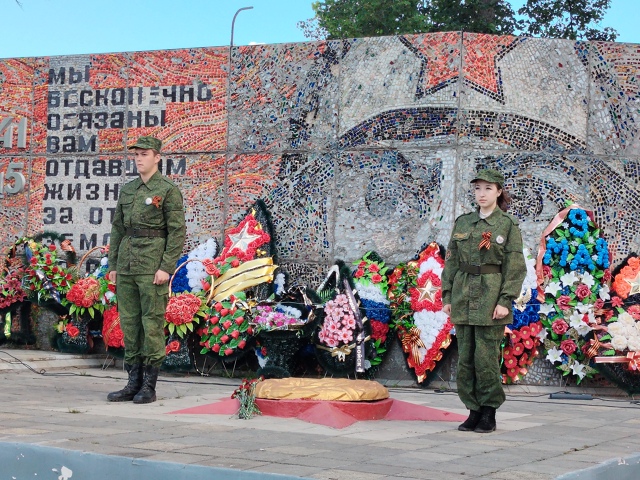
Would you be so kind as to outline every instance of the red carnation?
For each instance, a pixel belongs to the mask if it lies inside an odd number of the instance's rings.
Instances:
[[[238,339],[240,335],[240,332],[238,330],[234,330],[231,334],[231,337],[235,338],[233,339]]]
[[[230,337],[227,335],[223,335],[220,339],[220,341],[224,344],[225,344],[229,341]]]
[[[213,335],[217,336],[221,331],[220,327],[216,326],[212,329],[212,331]]]
[[[245,340],[241,340],[238,344],[238,348],[240,349],[244,349],[245,345],[246,347],[246,342]]]
[[[217,343],[213,345],[212,350],[213,351],[216,353],[218,353],[219,352],[221,348],[220,344],[217,344]]]
[[[233,349],[232,348],[228,348],[224,350],[224,354],[227,356],[231,355],[233,353]]]
[[[240,261],[237,259],[235,259],[231,261],[231,266],[234,267],[234,268],[239,266],[240,265]]]
[[[612,277],[611,272],[608,268],[604,272],[602,281],[606,283],[610,281]]]
[[[244,317],[239,317],[235,319],[236,326],[237,325],[239,326],[242,325],[243,322],[244,324]]]
[[[611,300],[611,302],[612,306],[617,307],[621,307],[623,304],[623,302],[621,298],[617,296],[614,296]]]
[[[226,308],[222,308],[219,312],[220,312],[221,317],[228,315],[229,311],[230,310]]]
[[[232,326],[232,322],[228,320],[222,324],[225,330],[227,330]]]
[[[223,305],[221,303],[217,303],[214,305],[214,309],[218,312],[219,312],[223,309]]]

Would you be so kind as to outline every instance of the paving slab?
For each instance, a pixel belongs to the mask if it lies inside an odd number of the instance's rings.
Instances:
[[[640,451],[640,438],[637,434],[640,417],[640,408],[631,398],[606,396],[601,392],[591,401],[554,400],[549,398],[550,388],[507,389],[507,402],[497,411],[498,430],[490,434],[457,431],[457,423],[414,421],[362,421],[342,429],[312,424],[296,419],[258,416],[250,420],[239,420],[236,415],[184,415],[169,412],[217,402],[229,397],[242,379],[161,373],[158,385],[158,401],[148,405],[106,402],[106,393],[121,388],[127,377],[121,368],[101,369],[102,365],[88,366],[79,359],[43,359],[62,367],[54,369],[39,369],[28,354],[13,350],[11,354],[30,366],[13,362],[10,369],[0,369],[0,441],[25,443],[123,457],[161,460],[188,465],[217,466],[236,470],[283,474],[317,479],[338,480],[417,479],[550,480],[561,474],[596,465],[610,459],[627,457]],[[395,387],[389,390],[393,399],[464,415],[466,413],[455,392]]]

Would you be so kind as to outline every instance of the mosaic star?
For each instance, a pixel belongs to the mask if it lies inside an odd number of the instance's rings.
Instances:
[[[423,62],[420,74],[422,82],[418,85],[416,94],[418,98],[431,94],[459,79],[460,75],[460,64],[461,52],[458,32],[447,33],[431,34],[401,37],[403,43],[409,47]],[[492,36],[465,33],[463,51],[464,56],[463,73],[464,84],[500,102],[504,102],[503,98],[501,73],[497,63],[504,54],[523,40],[512,36]]]

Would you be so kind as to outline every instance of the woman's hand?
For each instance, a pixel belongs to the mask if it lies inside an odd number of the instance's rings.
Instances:
[[[509,310],[501,305],[497,305],[494,310],[493,315],[493,319],[495,319],[499,320],[504,318],[509,314]]]
[[[451,313],[451,304],[445,304],[443,307],[443,312],[450,316]]]

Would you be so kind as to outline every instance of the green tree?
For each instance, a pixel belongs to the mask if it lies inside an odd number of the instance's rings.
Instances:
[[[425,10],[431,21],[431,31],[460,31],[493,34],[513,34],[519,25],[515,18],[515,14],[509,2],[505,0],[432,0]]]
[[[614,41],[617,37],[617,31],[609,27],[602,28],[600,25],[612,0],[527,0],[526,4],[518,10],[519,14],[527,17],[524,21],[524,32],[530,35],[552,38],[561,38],[575,40],[589,40]]]
[[[313,2],[312,7],[315,13],[315,17],[305,22],[299,22],[298,25],[308,38],[326,38],[331,39],[340,38],[363,37],[417,33],[428,31],[430,27],[427,16],[423,12],[425,2],[416,0],[321,0]]]

